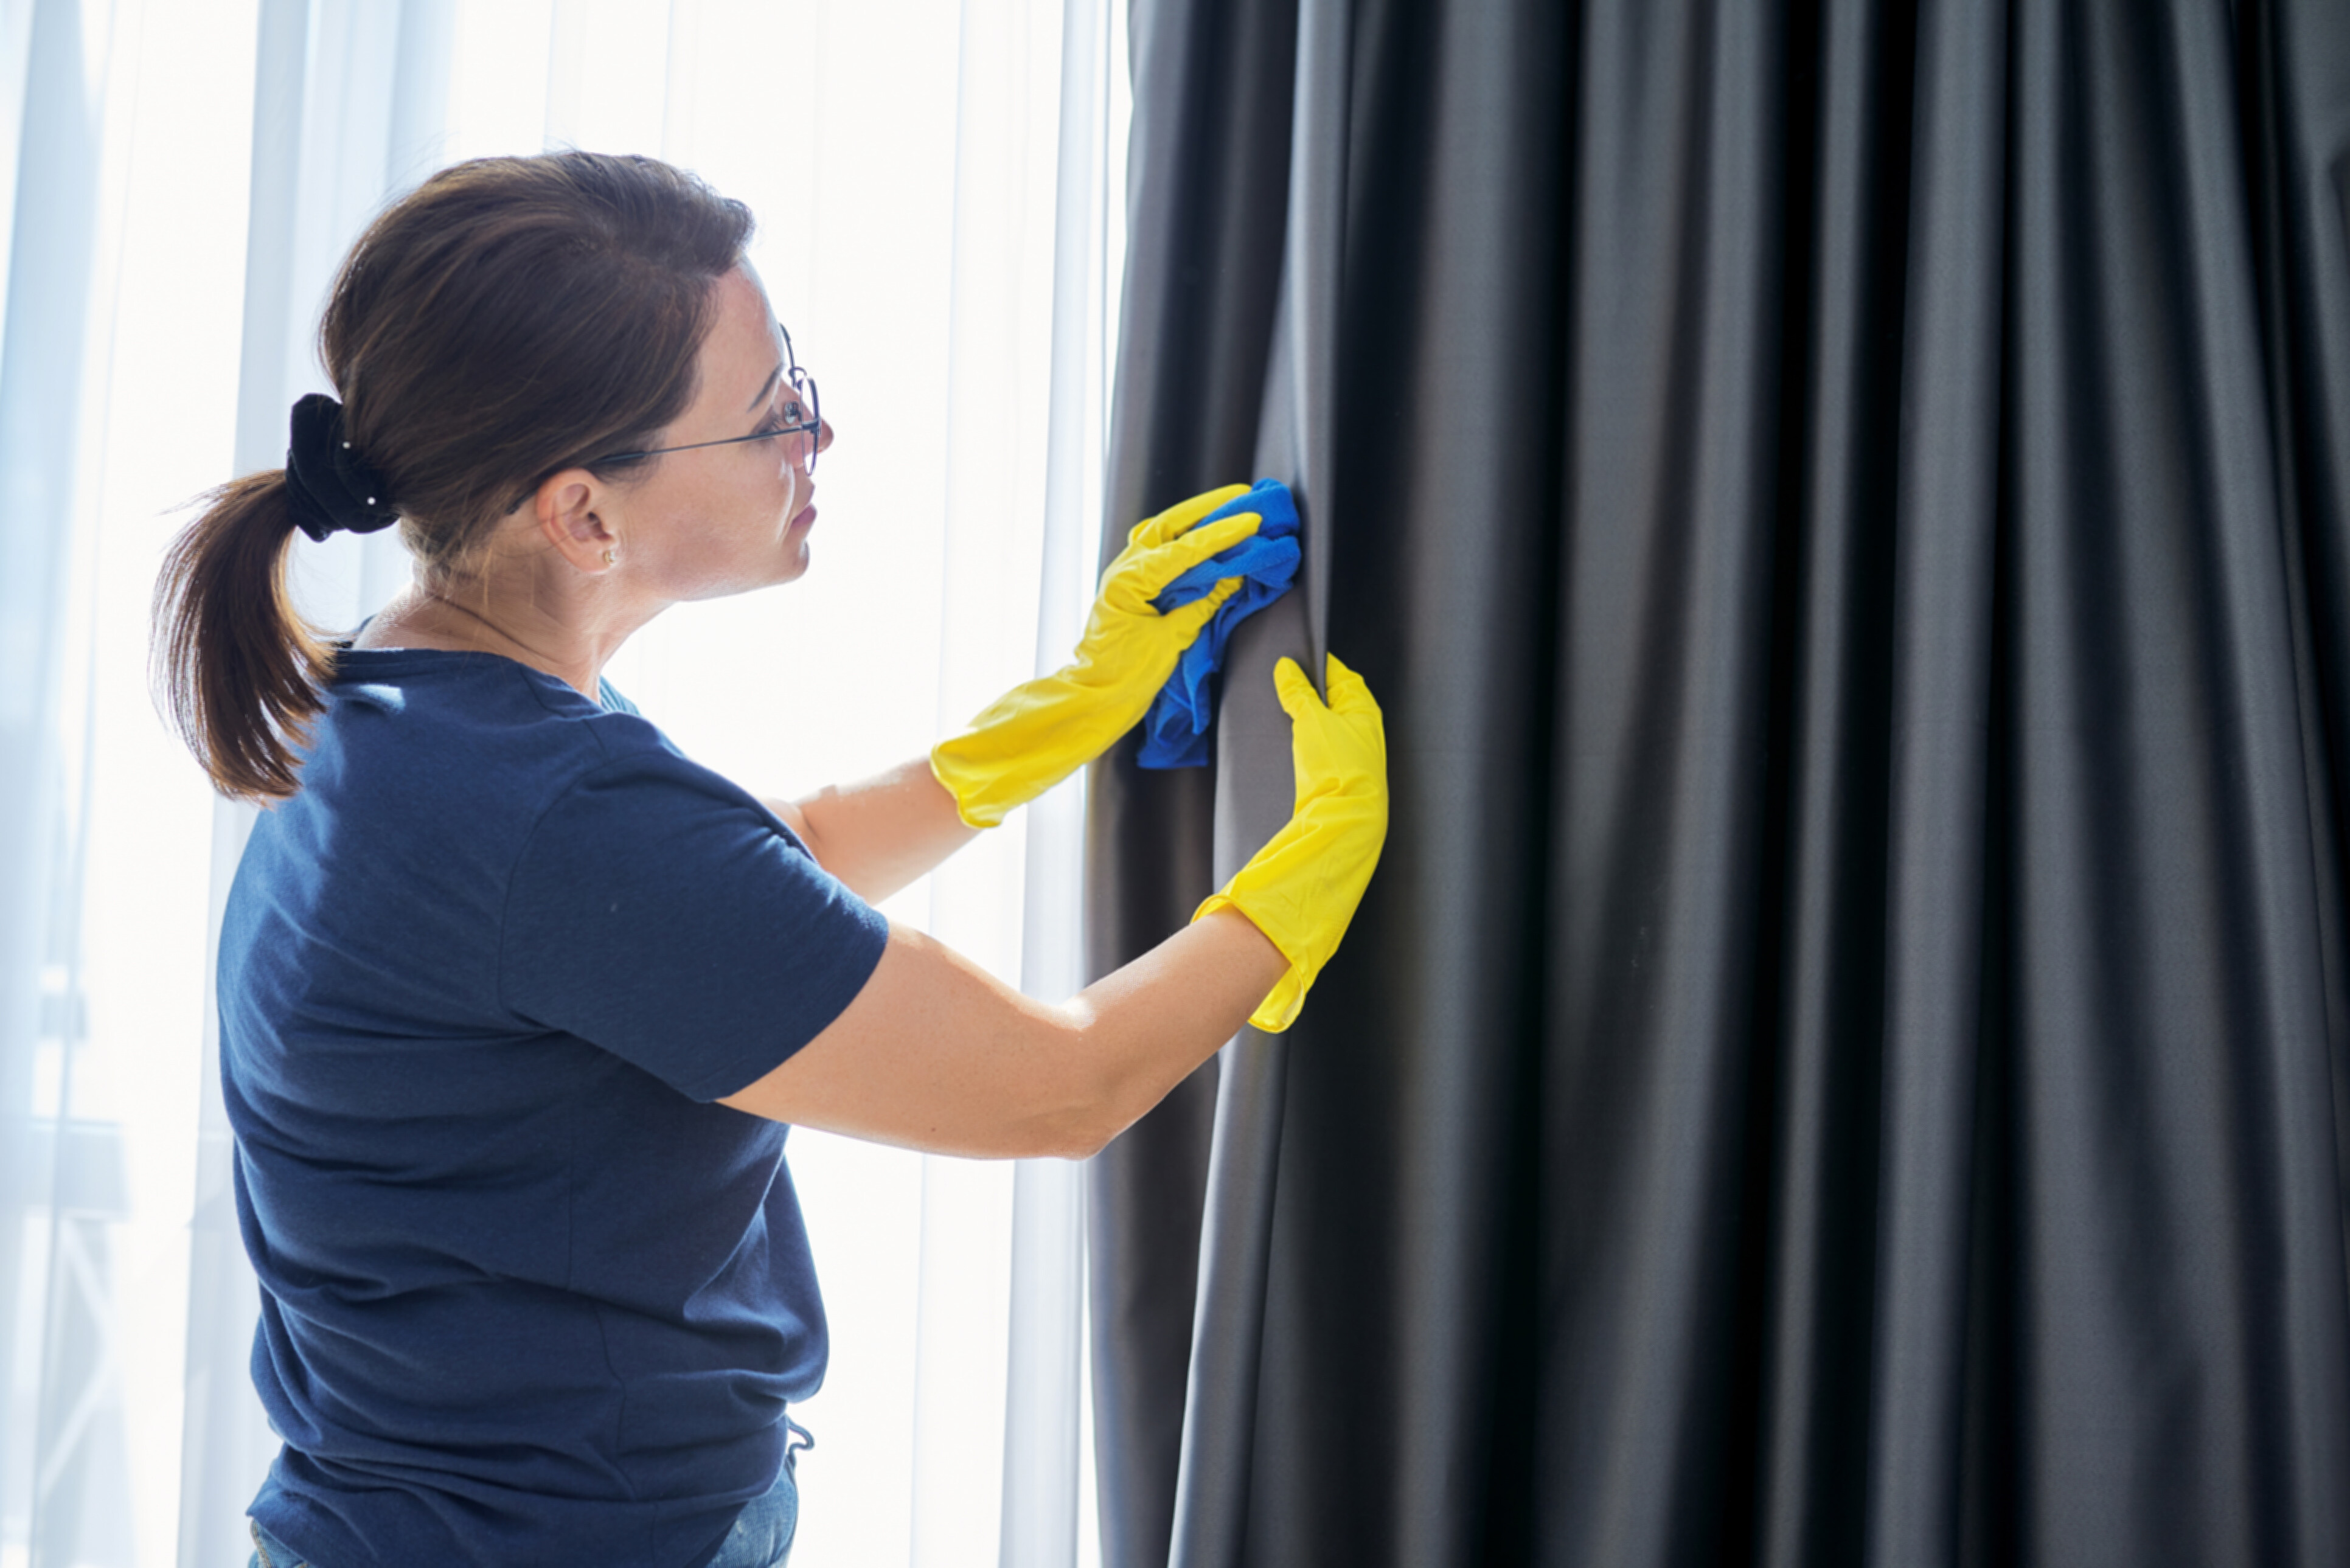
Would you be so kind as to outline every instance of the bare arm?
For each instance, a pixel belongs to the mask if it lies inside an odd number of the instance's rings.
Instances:
[[[953,796],[936,780],[926,754],[850,785],[829,785],[796,802],[770,800],[765,803],[800,836],[820,866],[868,902],[878,903],[920,877],[981,832],[962,822]]]
[[[809,1044],[760,1080],[721,1103],[766,1117],[934,1152],[976,1157],[1087,1157],[1141,1116],[1238,1031],[1289,967],[1287,959],[1243,914],[1222,909],[1183,928],[1155,949],[1058,1006],[1029,999],[920,932],[894,926],[879,965],[849,1007]]]
[[[1360,676],[1326,653],[1330,698],[1326,703],[1293,659],[1275,662],[1274,687],[1291,720],[1299,805],[1290,820],[1186,926],[1148,953],[1056,1007],[1027,998],[925,935],[893,928],[877,967],[842,1014],[794,1055],[723,1103],[762,1116],[938,1152],[972,1156],[1089,1156],[1139,1117],[1249,1020],[1278,1031],[1294,1020],[1315,974],[1336,949],[1375,869],[1388,825],[1383,716]]]

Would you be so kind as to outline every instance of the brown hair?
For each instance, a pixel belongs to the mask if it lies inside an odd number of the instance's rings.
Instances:
[[[753,227],[749,211],[684,171],[652,159],[567,152],[472,161],[442,170],[377,217],[342,264],[319,328],[319,346],[355,455],[385,482],[406,543],[430,577],[443,577],[552,474],[579,465],[616,477],[629,464],[598,463],[597,455],[644,447],[692,400],[695,357],[714,314],[712,285],[740,260]],[[259,801],[289,797],[297,788],[297,754],[332,672],[332,649],[292,608],[285,577],[295,524],[283,471],[236,478],[203,497],[203,512],[173,542],[157,585],[153,615],[158,685],[165,714],[225,794]]]

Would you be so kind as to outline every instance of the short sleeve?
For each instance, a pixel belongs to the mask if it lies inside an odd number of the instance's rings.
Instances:
[[[739,787],[666,749],[650,749],[598,767],[552,803],[535,826],[511,876],[502,937],[499,985],[504,1004],[529,1021],[574,1034],[613,1053],[697,1100],[710,1101],[745,1088],[792,1055],[843,1012],[875,970],[888,940],[888,920],[822,868],[775,816]]]

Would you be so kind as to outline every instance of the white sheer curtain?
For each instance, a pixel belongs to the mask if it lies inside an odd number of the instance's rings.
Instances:
[[[655,152],[699,170],[761,216],[754,258],[837,427],[808,576],[782,591],[674,611],[627,649],[611,676],[691,753],[754,786],[788,794],[912,755],[1006,685],[1066,656],[1091,594],[1106,367],[1123,235],[1124,5],[1101,0],[1,0],[0,242],[0,1568],[242,1563],[242,1510],[275,1448],[245,1376],[255,1298],[234,1227],[211,1035],[210,937],[250,815],[218,803],[152,716],[145,680],[146,602],[175,504],[231,473],[279,463],[291,400],[321,384],[310,337],[330,268],[385,196],[452,158],[556,145]],[[1076,1168],[934,1160],[796,1131],[792,1151],[835,1329],[828,1385],[797,1414],[816,1430],[795,1563],[1073,1564],[1092,1560]],[[1079,786],[1068,785],[886,906],[1041,995],[1076,986]],[[405,579],[397,542],[385,535],[302,547],[298,591],[316,619],[350,625]]]

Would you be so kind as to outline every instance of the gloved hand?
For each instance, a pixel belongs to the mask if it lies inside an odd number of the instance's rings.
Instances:
[[[1237,576],[1222,580],[1211,595],[1162,615],[1151,602],[1168,584],[1191,567],[1256,532],[1261,519],[1254,514],[1239,514],[1192,531],[1192,524],[1250,487],[1233,484],[1195,496],[1135,525],[1125,548],[1107,568],[1083,637],[1069,665],[1016,688],[976,715],[964,731],[938,743],[930,754],[933,774],[955,798],[962,819],[972,827],[996,826],[1010,809],[1033,799],[1107,749],[1142,717],[1175,668],[1178,658],[1244,580]]]
[[[1386,834],[1388,804],[1382,713],[1363,680],[1332,654],[1326,655],[1331,702],[1326,707],[1295,660],[1281,659],[1274,672],[1281,702],[1292,719],[1296,795],[1292,820],[1194,914],[1194,921],[1221,908],[1236,908],[1290,960],[1291,968],[1249,1018],[1254,1027],[1272,1033],[1284,1031],[1295,1021],[1314,979],[1336,950],[1375,869]]]

